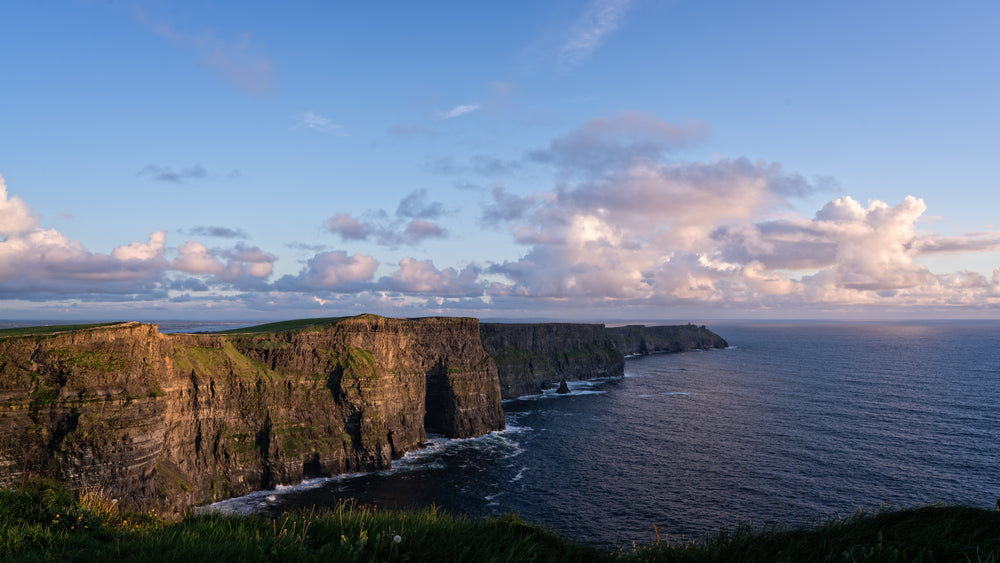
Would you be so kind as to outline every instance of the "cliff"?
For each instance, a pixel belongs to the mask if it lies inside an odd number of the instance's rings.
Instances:
[[[728,344],[723,338],[702,326],[689,325],[661,326],[629,325],[608,328],[607,332],[615,348],[622,354],[626,356],[654,353],[672,353],[685,351],[727,348]]]
[[[478,436],[505,427],[501,399],[538,393],[561,382],[623,375],[625,354],[726,346],[726,342],[703,327],[625,327],[610,329],[598,324],[489,324],[466,318],[393,319],[367,315],[352,318],[291,321],[228,334],[161,334],[153,324],[126,323],[52,332],[0,332],[0,483],[18,482],[33,474],[54,478],[78,488],[101,488],[133,509],[156,508],[170,515],[200,504],[317,476],[386,469],[393,460],[420,447],[429,432],[457,438]]]
[[[571,324],[567,323],[521,324],[480,323],[480,331],[484,348],[497,364],[502,398],[507,399],[540,393],[543,389],[556,386],[563,379],[571,381],[608,377],[622,376],[624,371],[624,357],[616,348],[602,324]]]
[[[69,482],[74,488],[99,487],[137,509],[152,507],[175,513],[193,505],[300,480],[307,476],[388,468],[392,460],[421,446],[429,430],[451,437],[475,436],[504,427],[496,364],[483,349],[477,319],[391,319],[365,315],[297,330],[256,334],[212,335],[159,334],[155,325],[132,323],[54,334],[0,338],[0,476],[9,483],[33,473]]]

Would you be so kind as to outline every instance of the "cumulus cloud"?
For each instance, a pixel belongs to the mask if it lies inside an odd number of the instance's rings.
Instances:
[[[421,219],[413,219],[406,224],[403,236],[404,240],[416,242],[431,238],[442,238],[446,236],[446,232],[442,227],[435,223]]]
[[[166,231],[158,231],[151,234],[147,243],[142,243],[134,242],[126,246],[121,246],[114,249],[111,254],[112,258],[123,261],[148,261],[156,259],[162,259],[165,247],[166,235]]]
[[[564,169],[597,173],[644,161],[656,161],[665,155],[691,143],[704,139],[708,133],[708,126],[701,122],[694,121],[683,124],[675,124],[645,113],[635,112],[626,112],[611,118],[594,118],[568,134],[554,139],[547,148],[530,151],[527,156],[534,161],[553,165]]]
[[[159,279],[168,264],[162,257],[162,232],[152,233],[147,243],[134,243],[116,248],[111,255],[87,251],[79,242],[72,241],[54,229],[35,228],[15,235],[8,235],[0,244],[0,298],[28,297],[33,294],[46,293],[86,295],[91,293],[114,294],[146,293],[155,289],[151,283]]]
[[[213,275],[213,281],[228,283],[245,282],[255,279],[264,279],[271,275],[276,257],[258,248],[239,245],[233,248],[211,250],[201,243],[194,241],[187,241],[178,248],[179,256],[172,261],[172,269],[194,275]]]
[[[864,205],[847,196],[831,200],[810,219],[789,215],[790,198],[830,189],[828,178],[812,182],[773,163],[720,157],[710,162],[672,162],[669,158],[674,147],[702,135],[698,128],[680,128],[648,116],[634,114],[606,120],[593,120],[567,135],[555,139],[547,149],[529,153],[527,158],[554,166],[557,173],[585,171],[577,182],[558,182],[552,189],[519,196],[497,184],[482,211],[483,224],[506,228],[515,241],[528,247],[521,258],[492,264],[486,271],[507,281],[492,283],[489,294],[507,299],[541,300],[552,304],[567,299],[594,305],[609,302],[659,304],[695,303],[750,307],[798,307],[819,304],[967,304],[974,294],[984,303],[998,304],[996,284],[972,273],[937,275],[916,262],[924,254],[1000,250],[996,232],[948,238],[919,232],[917,225],[927,206],[921,199],[909,196],[895,206],[877,200]]]
[[[341,213],[336,214],[326,220],[325,225],[328,231],[341,237],[346,240],[366,240],[376,229],[373,225],[359,220],[347,213]]]
[[[485,285],[479,281],[480,267],[473,265],[468,266],[460,271],[450,268],[440,270],[430,261],[423,261],[410,258],[405,258],[399,262],[399,268],[389,277],[382,278],[379,282],[379,289],[410,294],[422,294],[445,297],[466,297],[483,295]]]
[[[360,241],[370,240],[380,245],[392,247],[417,244],[427,239],[448,237],[446,229],[431,220],[439,218],[447,212],[443,203],[429,200],[426,190],[419,189],[412,192],[402,198],[393,217],[384,211],[369,211],[364,218],[357,218],[350,214],[341,212],[327,219],[325,225],[327,230],[345,240]]]
[[[37,216],[20,198],[8,197],[4,184],[0,210],[9,220],[2,223],[7,228],[0,243],[0,299],[33,299],[52,294],[71,296],[76,299],[93,300],[100,294],[100,299],[111,300],[130,298],[165,299],[169,290],[209,290],[203,281],[177,275],[207,275],[211,284],[245,284],[255,280],[257,285],[270,276],[276,257],[257,248],[240,244],[228,249],[209,249],[200,243],[189,241],[177,248],[178,256],[172,260],[167,259],[168,248],[166,231],[153,231],[145,242],[134,242],[116,247],[108,254],[90,251],[77,241],[72,241],[55,229],[42,228],[37,225]]]
[[[274,284],[276,287],[285,291],[328,290],[347,293],[363,291],[370,288],[370,283],[379,264],[372,256],[358,254],[348,255],[344,250],[318,253],[310,260],[298,276],[286,276]]]
[[[38,216],[19,196],[9,196],[6,183],[2,175],[0,175],[0,236],[21,234],[34,228],[38,223]]]

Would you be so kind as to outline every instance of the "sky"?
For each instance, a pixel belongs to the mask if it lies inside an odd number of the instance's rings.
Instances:
[[[862,1],[578,0],[479,2],[224,2],[66,0],[4,3],[0,18],[0,319],[273,320],[372,313],[397,317],[447,315],[516,320],[659,322],[722,319],[799,319],[1000,318],[1000,182],[997,171],[1000,123],[1000,2]]]

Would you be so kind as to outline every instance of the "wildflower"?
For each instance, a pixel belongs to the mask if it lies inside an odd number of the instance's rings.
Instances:
[[[400,535],[396,535],[393,537],[393,541],[398,544],[401,543],[402,539]]]

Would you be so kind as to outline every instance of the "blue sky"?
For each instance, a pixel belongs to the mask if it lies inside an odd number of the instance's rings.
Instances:
[[[1000,239],[996,163],[1000,89],[1000,5],[994,2],[769,2],[590,0],[541,2],[404,2],[382,3],[112,2],[10,3],[0,17],[3,86],[0,95],[0,317],[28,319],[276,319],[372,312],[392,316],[465,315],[486,318],[616,321],[665,321],[731,318],[1000,317]]]

